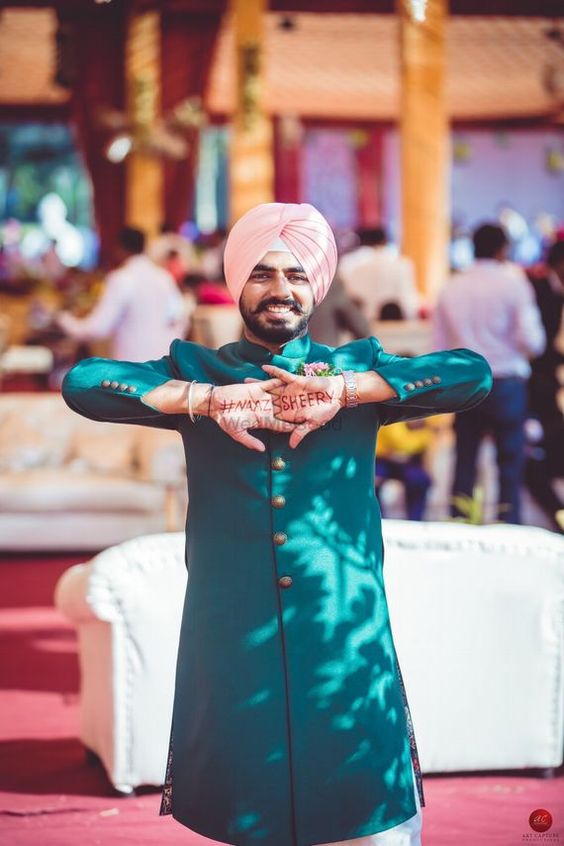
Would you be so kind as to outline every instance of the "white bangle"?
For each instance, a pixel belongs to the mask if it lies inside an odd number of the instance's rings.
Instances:
[[[191,421],[194,423],[201,417],[199,416],[195,417],[193,412],[192,401],[192,392],[194,384],[196,384],[196,379],[190,382],[188,390],[187,404],[188,406],[188,413]]]

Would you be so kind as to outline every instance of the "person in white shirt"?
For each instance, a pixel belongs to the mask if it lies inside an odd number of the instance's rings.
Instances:
[[[521,523],[520,496],[525,454],[524,427],[527,411],[527,381],[531,371],[529,359],[540,354],[545,346],[545,334],[532,289],[524,272],[517,266],[506,261],[508,239],[502,227],[495,224],[485,224],[477,228],[473,236],[475,261],[469,268],[452,276],[442,291],[433,316],[433,345],[435,349],[469,347],[484,356],[491,366],[494,378],[492,391],[481,405],[455,417],[456,457],[452,494],[471,496],[474,489],[478,449],[484,436],[491,432],[496,444],[499,481],[499,519],[512,523]],[[460,510],[453,504],[450,512],[455,516],[460,516]]]
[[[161,227],[161,233],[151,240],[147,249],[147,255],[157,264],[166,268],[170,257],[171,253],[177,254],[178,260],[183,270],[184,275],[197,272],[200,268],[193,244],[185,237],[176,231],[172,224],[165,222]]]
[[[188,323],[188,317],[182,295],[171,275],[144,254],[145,239],[144,232],[126,226],[121,232],[119,244],[122,261],[118,268],[108,275],[104,291],[91,313],[83,318],[78,318],[68,312],[59,312],[55,319],[64,332],[77,340],[84,341],[111,337],[111,358],[130,361],[142,361],[159,358],[166,355],[173,340],[178,337],[184,337]]]
[[[397,254],[388,242],[386,231],[381,226],[376,228],[359,230],[360,246],[340,259],[338,272],[350,297],[359,302],[369,320],[379,320],[382,307],[391,303],[399,305],[403,319],[413,319],[417,317],[420,302],[416,287],[413,262],[406,257]]]

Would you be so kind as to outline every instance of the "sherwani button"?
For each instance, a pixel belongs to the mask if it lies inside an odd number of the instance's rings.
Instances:
[[[101,386],[102,388],[106,388],[110,387],[110,381],[106,379],[101,382]]]
[[[436,375],[432,377],[432,382],[436,384],[442,383],[441,382],[441,377]]]
[[[412,392],[411,391],[415,390],[415,384],[413,383],[408,383],[404,386],[405,390]]]
[[[275,545],[280,546],[286,543],[287,539],[287,535],[283,532],[276,532],[273,536],[273,540],[275,544]]]
[[[283,470],[286,466],[286,462],[279,456],[277,456],[272,459],[271,466],[273,470]]]
[[[120,384],[119,386],[119,390],[123,392],[124,392],[128,389],[128,385],[126,384]]]
[[[426,386],[430,386],[433,384],[432,379],[428,378],[427,377],[424,381],[424,385]]]
[[[113,381],[110,383],[110,387],[115,390],[116,389],[119,387],[119,383],[117,381]]]
[[[282,588],[290,588],[293,582],[292,578],[293,577],[285,575],[287,576],[282,576],[278,581],[279,586]]]
[[[272,497],[271,502],[272,506],[279,509],[284,507],[286,503],[286,498],[282,495],[276,495]]]
[[[419,380],[418,379],[415,383],[415,387],[418,388],[423,388],[424,386],[424,385],[423,381]]]
[[[135,393],[137,389],[136,386],[130,385],[127,387],[127,391],[130,393]]]

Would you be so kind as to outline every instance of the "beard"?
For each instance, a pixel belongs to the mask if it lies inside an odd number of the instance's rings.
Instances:
[[[296,301],[282,303],[274,300],[266,300],[255,310],[249,309],[240,301],[240,311],[246,327],[257,337],[267,343],[284,343],[302,335],[307,328],[311,313],[306,313]],[[266,307],[273,304],[290,305],[296,310],[285,319],[281,319],[277,322],[270,324],[265,321]]]

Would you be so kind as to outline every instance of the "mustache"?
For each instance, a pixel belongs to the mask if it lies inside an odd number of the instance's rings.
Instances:
[[[273,299],[269,299],[264,301],[259,305],[255,311],[255,313],[259,313],[260,311],[265,310],[268,306],[273,305],[289,306],[299,313],[303,313],[303,309],[296,301],[292,300],[281,301]]]

